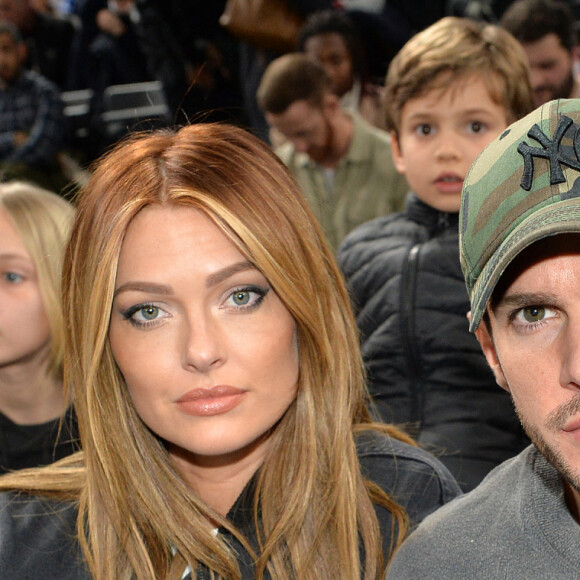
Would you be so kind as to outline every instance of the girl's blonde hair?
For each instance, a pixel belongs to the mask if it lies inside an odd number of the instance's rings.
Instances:
[[[46,315],[48,319],[51,334],[49,369],[57,380],[62,378],[62,367],[64,347],[64,333],[61,300],[61,274],[65,247],[74,217],[74,209],[72,205],[54,193],[24,182],[0,183],[0,208],[9,215],[31,258],[37,274],[40,291]]]
[[[253,553],[248,541],[232,524],[196,497],[174,470],[162,441],[147,429],[137,415],[108,343],[108,329],[119,253],[128,226],[142,208],[153,205],[194,207],[206,213],[253,264],[263,273],[296,322],[300,361],[297,397],[271,435],[271,445],[256,482],[254,518],[258,537],[256,577],[315,579],[359,578],[381,578],[385,569],[380,532],[373,502],[384,506],[393,513],[393,548],[407,531],[404,511],[375,485],[362,478],[352,433],[373,427],[366,408],[367,397],[357,333],[343,281],[319,227],[289,173],[267,146],[241,129],[224,125],[198,124],[174,132],[166,131],[132,136],[101,160],[78,202],[78,213],[65,259],[63,290],[66,325],[65,381],[74,390],[83,452],[50,467],[1,481],[1,488],[25,488],[79,500],[78,537],[94,578],[111,580],[180,578],[187,563],[194,571],[201,562],[220,578],[240,578],[236,555],[223,539],[212,534],[216,522],[230,530]],[[361,541],[366,560],[360,563]]]

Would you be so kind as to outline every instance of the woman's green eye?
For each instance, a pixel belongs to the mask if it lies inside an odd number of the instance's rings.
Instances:
[[[148,320],[152,320],[158,317],[159,313],[159,308],[155,306],[148,306],[141,309],[141,312],[143,319]]]
[[[241,291],[239,292],[235,292],[232,297],[235,304],[238,305],[247,305],[250,299],[250,293],[246,291]]]
[[[545,308],[541,307],[537,307],[533,306],[534,307],[527,307],[522,310],[523,317],[526,321],[530,323],[537,322],[541,320],[545,317]]]

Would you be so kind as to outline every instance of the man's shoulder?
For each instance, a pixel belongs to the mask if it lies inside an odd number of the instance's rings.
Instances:
[[[534,552],[532,545],[541,534],[535,530],[535,514],[537,510],[537,491],[539,487],[545,489],[544,495],[557,494],[545,484],[543,471],[547,469],[553,481],[558,477],[557,472],[546,463],[535,447],[529,446],[517,456],[496,467],[477,488],[441,508],[423,521],[404,543],[393,560],[387,577],[396,580],[416,578],[439,578],[496,577],[499,572],[514,557],[514,549],[522,554]],[[510,573],[500,577],[513,578],[517,577]]]
[[[534,461],[534,448],[530,446],[516,456],[504,462],[490,472],[479,486],[469,493],[464,495],[460,500],[446,510],[439,513],[428,525],[434,529],[441,527],[453,530],[451,525],[455,522],[463,529],[461,533],[470,527],[480,528],[489,525],[489,518],[495,517],[495,513],[501,504],[512,505],[517,493],[522,491],[521,483],[530,477],[533,471],[529,463]],[[517,481],[521,485],[517,488],[513,487]],[[494,510],[489,509],[490,505],[496,506]]]
[[[353,120],[353,126],[354,128],[351,149],[357,151],[364,150],[368,148],[380,153],[387,152],[391,156],[391,136],[388,132],[372,125],[355,112],[348,112],[348,114]]]
[[[286,142],[276,148],[275,151],[276,155],[282,160],[282,162],[292,170],[298,167],[302,167],[310,164],[310,159],[307,154],[297,152],[291,142]]]
[[[57,85],[46,77],[34,70],[23,70],[18,83],[20,87],[37,93],[49,95],[54,98],[60,99],[61,91]]]
[[[390,133],[385,130],[375,126],[370,123],[365,119],[357,111],[349,111],[348,114],[353,120],[355,131],[359,131],[368,135],[370,135],[379,140],[390,144],[391,140]]]

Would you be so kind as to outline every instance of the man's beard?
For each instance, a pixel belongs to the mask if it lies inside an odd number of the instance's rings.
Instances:
[[[544,438],[537,427],[529,424],[516,407],[516,412],[521,422],[524,429],[532,442],[551,465],[557,470],[570,486],[580,494],[580,466],[572,466],[559,449],[552,447]],[[580,393],[566,403],[560,406],[549,414],[544,424],[547,430],[551,432],[556,432],[562,428],[568,418],[576,414],[580,411]]]
[[[309,149],[308,154],[312,161],[316,163],[323,163],[332,157],[334,144],[334,130],[329,120],[325,118],[326,138],[324,144],[321,146]]]
[[[548,86],[544,85],[537,88],[538,91],[548,90],[551,92],[551,96],[550,100],[557,99],[562,99],[571,98],[574,87],[575,78],[572,70],[570,73],[564,81],[564,82],[559,85],[555,86],[550,85]]]

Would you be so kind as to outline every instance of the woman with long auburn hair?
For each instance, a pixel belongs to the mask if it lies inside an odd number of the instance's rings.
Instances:
[[[65,259],[63,289],[66,328],[65,381],[73,390],[83,451],[50,466],[3,477],[0,486],[0,534],[20,515],[18,532],[11,532],[9,545],[25,543],[26,558],[18,561],[20,578],[44,568],[55,578],[137,579],[224,578],[328,579],[382,578],[390,556],[414,524],[459,493],[457,485],[441,464],[394,428],[371,422],[356,329],[343,282],[319,227],[284,166],[265,144],[241,129],[224,125],[202,124],[128,137],[97,163],[90,181],[79,197],[77,215]],[[0,567],[11,558],[0,541]]]

